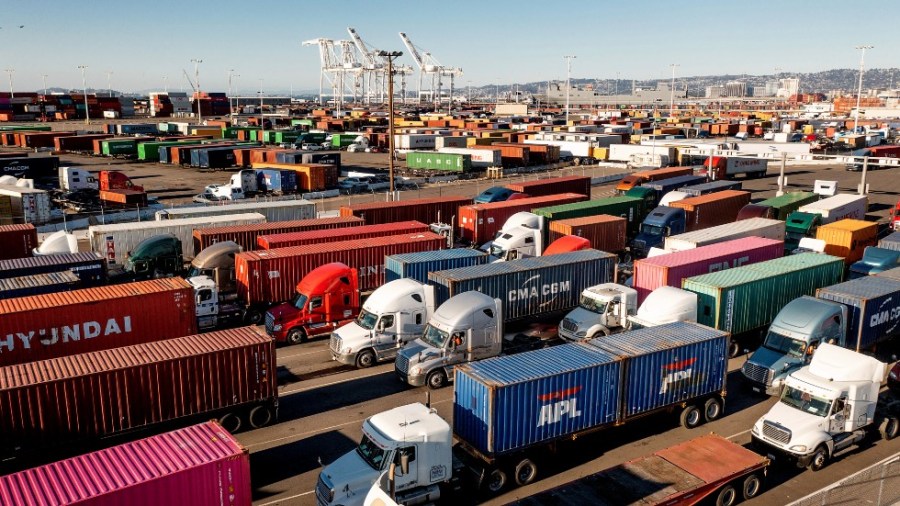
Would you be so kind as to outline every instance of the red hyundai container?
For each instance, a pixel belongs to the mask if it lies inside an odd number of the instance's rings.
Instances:
[[[549,228],[549,243],[568,235],[572,235],[588,239],[593,249],[609,252],[615,252],[624,251],[626,244],[626,228],[627,222],[625,218],[607,215],[598,215],[586,217],[551,221]]]
[[[0,366],[18,364],[172,338],[196,333],[197,329],[193,289],[183,278],[166,278],[109,286],[97,287],[49,294],[0,300]]]
[[[32,256],[32,250],[38,246],[37,233],[35,227],[31,224],[14,224],[0,226],[0,260],[5,260],[19,258],[23,258]]]
[[[741,208],[750,203],[750,193],[745,191],[731,190],[727,190],[694,197],[691,197],[670,203],[669,206],[684,209],[686,213],[686,232],[734,222]]]
[[[428,225],[415,221],[401,222],[326,230],[319,230],[268,235],[260,235],[257,239],[258,250],[266,250],[321,243],[345,241],[357,239],[369,238],[403,234],[411,234],[430,231]]]
[[[195,255],[205,248],[218,242],[233,241],[240,245],[244,251],[250,251],[258,249],[257,242],[259,236],[318,230],[335,229],[361,226],[365,222],[360,218],[351,215],[350,217],[335,217],[265,223],[196,229],[193,230],[194,251]]]
[[[384,271],[385,255],[441,250],[446,246],[446,238],[431,232],[419,233],[379,237],[241,253],[235,256],[235,267],[238,295],[248,306],[269,305],[289,300],[294,294],[297,283],[307,274],[315,268],[328,263],[341,262],[359,271],[359,289],[364,292],[384,285]]]
[[[77,505],[108,506],[117,505],[144,506],[189,506],[205,504],[251,504],[252,496],[248,450],[215,421],[200,424],[16,473],[0,477],[0,504],[15,505]]]
[[[54,149],[57,151],[93,151],[94,141],[113,137],[113,134],[87,134],[85,135],[77,135],[62,137],[56,137],[54,140]]]
[[[457,222],[460,236],[471,243],[480,245],[495,238],[496,234],[510,217],[519,212],[527,212],[536,208],[586,201],[589,197],[585,194],[567,193],[534,197],[490,203],[459,206]]]
[[[49,360],[0,368],[0,429],[4,437],[0,439],[0,453],[3,457],[31,455],[42,449],[70,445],[80,440],[90,440],[165,422],[218,419],[225,428],[235,432],[243,426],[264,427],[276,417],[278,400],[275,347],[274,341],[254,326],[238,328],[62,357]]]
[[[634,261],[633,270],[633,287],[638,293],[639,304],[655,289],[664,286],[681,288],[683,279],[694,276],[778,258],[784,254],[783,241],[757,237],[747,237]]]
[[[507,184],[506,188],[510,189],[516,192],[525,193],[533,197],[564,193],[576,193],[590,196],[591,192],[591,178],[586,176],[567,176],[516,183]]]
[[[341,207],[340,216],[357,216],[363,218],[367,225],[413,220],[428,224],[440,221],[447,224],[457,214],[460,206],[472,204],[472,198],[459,196],[446,196],[424,199],[418,199],[388,202],[374,202]]]

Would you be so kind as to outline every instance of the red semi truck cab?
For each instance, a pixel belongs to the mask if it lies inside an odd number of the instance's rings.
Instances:
[[[336,262],[323,265],[311,271],[298,283],[294,297],[290,301],[269,309],[265,316],[266,332],[278,342],[293,344],[304,342],[309,338],[331,333],[335,329],[354,320],[358,314],[360,309],[358,274],[356,270],[340,262]]]
[[[130,178],[122,172],[116,171],[110,171],[104,170],[99,172],[99,190],[103,191],[116,190],[131,190],[139,192],[143,192],[144,190],[143,186],[134,185]]]
[[[890,226],[893,231],[900,231],[900,201],[898,201],[891,213],[891,222]]]

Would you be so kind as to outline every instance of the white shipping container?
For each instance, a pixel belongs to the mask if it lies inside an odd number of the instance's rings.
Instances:
[[[553,145],[560,147],[560,157],[588,157],[592,156],[592,149],[597,146],[594,143],[585,141],[571,141],[549,140],[536,140],[526,139],[523,144]]]
[[[537,132],[534,137],[534,140],[545,141],[582,142],[588,142],[593,144],[593,147],[608,147],[614,144],[618,144],[622,142],[622,137],[618,135],[599,133],[571,132]]]
[[[440,150],[444,148],[467,148],[467,140],[470,136],[442,136],[440,137],[436,137],[435,142],[435,149]]]
[[[217,227],[265,223],[265,217],[258,213],[232,214],[231,215],[157,221],[137,222],[92,226],[88,227],[88,237],[92,250],[104,256],[110,264],[123,265],[128,255],[141,241],[154,236],[164,234],[173,234],[181,241],[184,260],[189,261],[194,257],[193,238],[193,230],[200,228]]]
[[[435,141],[438,136],[431,134],[410,134],[394,135],[394,149],[401,149],[413,150],[424,149],[435,149]]]
[[[671,253],[736,239],[753,236],[783,241],[785,236],[785,221],[762,218],[752,218],[726,224],[667,237],[665,241],[665,251]]]
[[[640,145],[632,144],[614,144],[609,147],[609,161],[630,162],[633,155],[664,155],[670,160],[675,159],[675,148],[667,146]]]
[[[253,202],[217,205],[184,207],[161,210],[156,212],[156,220],[165,220],[204,217],[256,212],[263,215],[267,222],[286,221],[312,219],[316,217],[316,210],[315,203],[307,200],[285,200],[281,201]]]
[[[10,197],[13,218],[17,221],[39,225],[49,222],[51,217],[50,210],[50,197],[44,190],[25,188],[12,185],[0,185],[0,195],[6,195]]]
[[[843,219],[850,219],[865,220],[867,209],[868,200],[866,196],[854,194],[840,194],[800,207],[797,211],[808,213],[819,214],[821,217],[821,224],[826,224]]]
[[[438,151],[442,153],[461,154],[471,155],[471,165],[474,167],[494,167],[502,165],[501,151],[499,148],[494,150],[486,149],[449,148],[443,148]]]
[[[110,110],[105,110],[107,111],[103,111],[103,117],[106,119],[115,119],[119,117],[119,115],[118,111]]]

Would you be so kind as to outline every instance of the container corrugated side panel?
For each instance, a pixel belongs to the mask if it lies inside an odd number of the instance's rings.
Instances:
[[[32,250],[38,246],[37,230],[30,224],[0,225],[0,260],[28,257],[32,255]]]
[[[203,229],[195,229],[193,233],[195,255],[205,248],[218,242],[233,241],[240,245],[247,251],[258,249],[257,242],[258,236],[268,234],[279,234],[284,233],[358,226],[364,224],[362,219],[355,217],[335,217],[304,220],[282,221],[258,224],[223,227],[215,227]]]
[[[677,322],[623,333],[590,340],[589,344],[618,357],[627,357],[624,362],[625,372],[623,387],[626,393],[623,398],[621,415],[623,420],[672,405],[713,394],[724,393],[726,378],[729,334],[702,325],[686,322]]]
[[[474,204],[470,206],[460,206],[457,222],[460,235],[465,239],[476,244],[481,244],[493,239],[497,233],[511,216],[519,212],[526,212],[533,208],[553,204],[560,205],[584,201],[588,199],[587,195],[568,193],[481,204]]]
[[[889,235],[883,238],[878,241],[878,247],[887,249],[895,251],[900,251],[900,232],[894,232]]]
[[[506,184],[506,187],[514,191],[527,194],[531,196],[541,196],[564,192],[580,193],[590,195],[591,183],[591,178],[584,176],[567,176],[519,183]]]
[[[225,497],[230,504],[249,504],[252,499],[250,480],[249,452],[224,429],[215,422],[200,424],[1,477],[0,482],[0,504],[82,504],[87,502],[95,506],[130,504],[145,504],[148,500],[169,506],[217,504]]]
[[[735,222],[667,237],[665,241],[665,250],[679,251],[730,240],[753,236],[769,238],[783,241],[785,236],[785,221],[762,218],[753,218]]]
[[[411,234],[429,231],[428,225],[415,221],[404,221],[374,225],[367,225],[356,227],[319,230],[260,235],[257,239],[257,245],[261,248],[266,250],[320,243],[346,241],[350,240],[402,234]]]
[[[99,254],[91,252],[81,252],[69,254],[49,255],[34,257],[29,257],[7,260],[0,260],[0,278],[8,278],[43,273],[67,271],[72,271],[85,283],[100,283],[106,279],[106,268],[105,261]]]
[[[341,207],[340,216],[357,216],[365,219],[366,225],[413,220],[429,224],[440,220],[445,223],[449,223],[452,217],[457,216],[459,207],[472,204],[472,199],[468,197],[455,196],[388,202],[374,202]]]
[[[679,190],[690,196],[698,196],[704,194],[731,189],[738,190],[742,189],[742,181],[733,181],[721,180],[702,184],[682,187]]]
[[[410,278],[424,284],[428,283],[428,274],[431,272],[482,265],[488,263],[488,255],[482,251],[460,248],[443,250],[393,255],[387,256],[385,260],[385,282],[403,278]]]
[[[594,216],[564,220],[555,220],[550,223],[549,230],[549,244],[566,235],[573,235],[586,238],[590,241],[591,247],[602,251],[615,252],[624,250],[627,240],[626,236],[627,222],[624,218],[606,215]]]
[[[895,280],[900,281],[900,267],[895,267],[895,268],[884,271],[880,273],[875,274],[876,277],[881,277]]]
[[[230,214],[251,213],[259,213],[265,216],[268,221],[306,220],[316,218],[315,203],[305,200],[285,200],[281,201],[257,202],[189,207],[170,209],[157,213],[157,220],[192,218]]]
[[[68,290],[80,287],[80,278],[70,271],[64,271],[41,274],[36,274],[20,277],[0,279],[0,299],[14,298],[18,297],[38,295]]]
[[[884,277],[872,276],[853,280],[819,289],[816,294],[817,298],[840,303],[849,307],[847,328],[848,334],[847,346],[858,351],[870,349],[878,342],[896,334],[900,325],[900,281]]]
[[[612,355],[580,343],[574,343],[474,362],[457,367],[455,376],[453,424],[456,437],[486,456],[498,455],[573,435],[582,431],[615,423],[622,363]]]

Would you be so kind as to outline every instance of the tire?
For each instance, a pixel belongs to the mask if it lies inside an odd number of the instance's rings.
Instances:
[[[233,434],[239,432],[243,424],[241,418],[237,414],[233,413],[226,413],[219,418],[218,422],[224,429]]]
[[[734,486],[730,484],[725,484],[719,491],[716,497],[716,501],[715,502],[716,506],[731,506],[735,504],[737,500],[737,492],[734,487]]]
[[[249,325],[260,325],[263,321],[263,313],[256,309],[248,309],[244,316],[244,321]]]
[[[887,440],[892,440],[897,436],[900,431],[900,420],[895,417],[888,417],[883,419],[879,425],[879,433],[882,439]]]
[[[373,366],[376,362],[376,357],[374,351],[370,349],[366,349],[359,352],[356,359],[356,367],[361,369],[366,368]]]
[[[735,358],[741,355],[741,348],[739,343],[735,341],[730,341],[728,351],[729,358]]]
[[[605,328],[603,328],[591,335],[592,336],[588,339],[592,339],[600,337],[608,337],[610,334],[609,329]]]
[[[752,473],[744,479],[742,487],[742,496],[744,500],[748,500],[756,496],[762,488],[762,482],[758,474]]]
[[[507,475],[502,469],[494,468],[487,473],[486,480],[484,486],[485,489],[492,494],[496,494],[503,490],[507,482]]]
[[[680,422],[682,426],[688,429],[696,428],[702,420],[702,415],[699,409],[693,405],[688,405],[683,410],[680,416]]]
[[[723,410],[723,403],[717,398],[709,398],[705,403],[703,412],[704,418],[706,422],[711,422],[716,420],[720,418],[722,414]]]
[[[828,452],[827,448],[823,445],[819,445],[816,449],[812,458],[807,466],[809,470],[814,472],[818,471],[822,469],[828,464],[829,458]]]
[[[305,333],[302,328],[295,328],[290,330],[287,334],[286,339],[287,343],[293,345],[299,344],[307,341],[307,337]]]
[[[522,486],[528,485],[536,479],[538,471],[536,464],[531,459],[525,458],[516,465],[515,472],[515,481],[517,485]]]
[[[248,418],[249,423],[255,430],[266,426],[270,424],[274,417],[274,414],[269,406],[261,405],[253,408],[250,412]]]
[[[429,388],[433,390],[439,389],[447,385],[447,379],[446,375],[443,370],[439,369],[429,373],[426,379],[426,383]]]

